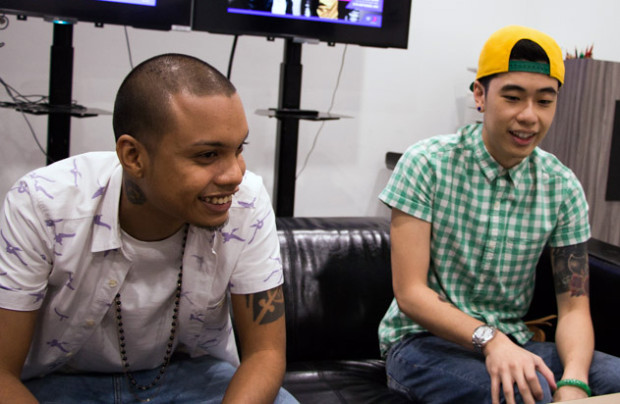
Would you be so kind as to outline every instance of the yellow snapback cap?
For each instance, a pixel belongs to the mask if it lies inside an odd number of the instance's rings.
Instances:
[[[531,28],[515,25],[511,25],[497,31],[489,37],[480,54],[476,80],[490,75],[515,71],[521,71],[545,74],[556,79],[563,85],[565,71],[562,53],[561,49],[553,38],[542,32]],[[544,50],[549,60],[549,64],[536,62],[516,60],[510,61],[510,54],[516,43],[523,39],[532,40]]]

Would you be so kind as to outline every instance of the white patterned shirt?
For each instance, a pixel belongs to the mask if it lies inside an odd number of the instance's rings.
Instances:
[[[122,169],[114,152],[95,152],[75,156],[27,174],[8,192],[0,219],[0,241],[4,248],[0,249],[0,308],[22,311],[40,310],[38,322],[22,375],[23,379],[44,375],[59,369],[82,347],[100,323],[127,277],[132,262],[123,248],[118,213],[122,176]],[[231,323],[229,294],[248,294],[268,290],[283,283],[283,275],[274,215],[269,197],[260,177],[247,170],[239,191],[234,196],[228,223],[220,230],[215,232],[190,225],[183,261],[183,285],[177,333],[179,345],[192,356],[209,354],[238,366],[239,360]],[[128,339],[145,337],[141,335],[127,335]]]

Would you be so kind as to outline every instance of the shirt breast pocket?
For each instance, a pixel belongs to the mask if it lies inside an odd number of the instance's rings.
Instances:
[[[212,300],[200,313],[200,320],[202,324],[200,335],[198,337],[198,347],[207,352],[212,347],[221,343],[226,340],[228,335],[232,328],[229,311],[228,296],[229,295],[225,294],[218,299]]]

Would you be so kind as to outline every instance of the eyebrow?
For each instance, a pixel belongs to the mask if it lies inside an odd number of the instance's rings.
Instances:
[[[526,92],[526,89],[524,87],[514,84],[505,84],[500,90],[501,92],[512,91]],[[545,93],[553,95],[557,95],[559,93],[558,92],[555,88],[551,87],[544,87],[539,89],[538,90],[537,88],[536,93]]]
[[[191,146],[201,146],[220,147],[228,147],[228,145],[220,141],[211,142],[207,141],[200,141],[195,143]],[[240,144],[240,145],[246,142],[249,136],[249,132],[248,132]]]

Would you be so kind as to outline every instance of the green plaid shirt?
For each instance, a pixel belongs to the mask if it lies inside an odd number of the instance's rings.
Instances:
[[[532,337],[521,318],[527,313],[533,294],[536,264],[545,245],[564,246],[585,242],[590,236],[587,203],[581,186],[575,175],[554,156],[538,148],[518,165],[508,170],[494,160],[483,145],[481,125],[470,125],[461,129],[454,135],[439,136],[424,140],[410,147],[399,161],[386,187],[378,197],[386,204],[432,224],[431,237],[431,259],[427,284],[464,312],[486,323],[494,325],[523,344]],[[380,349],[384,355],[391,345],[406,335],[426,331],[401,312],[394,299],[379,327]]]

